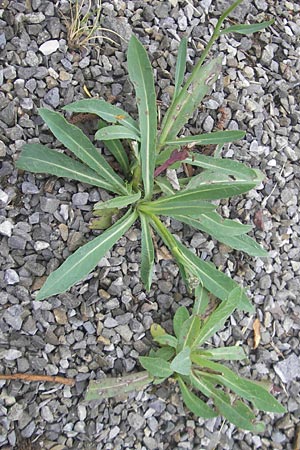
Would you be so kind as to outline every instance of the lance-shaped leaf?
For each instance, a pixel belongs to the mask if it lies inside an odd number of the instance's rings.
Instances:
[[[179,334],[184,322],[189,319],[190,316],[188,311],[186,307],[182,306],[180,306],[176,311],[173,320],[173,327],[175,335],[178,339]]]
[[[256,408],[260,410],[278,413],[282,413],[286,412],[285,408],[263,387],[258,383],[246,379],[239,376],[230,369],[223,365],[206,359],[200,356],[194,356],[192,361],[201,367],[207,368],[212,371],[205,376],[211,378],[212,382],[224,385],[225,386],[243,398],[251,402]]]
[[[262,180],[259,176],[258,171],[251,169],[242,163],[223,158],[216,158],[208,156],[193,153],[192,155],[184,160],[185,163],[196,166],[215,172],[220,175],[225,174],[232,176],[236,180],[251,180],[259,182]]]
[[[104,202],[97,202],[94,206],[94,210],[102,211],[108,209],[112,209],[116,208],[121,209],[138,201],[142,193],[138,192],[135,194],[124,196],[119,196]]]
[[[273,20],[261,22],[262,23],[247,24],[243,24],[235,25],[228,27],[224,29],[220,32],[220,35],[222,35],[230,33],[236,33],[243,34],[245,35],[254,33],[260,31],[273,24],[274,22],[274,18]]]
[[[105,146],[110,152],[114,157],[119,164],[121,169],[126,176],[128,175],[130,171],[130,167],[128,157],[125,149],[122,144],[120,140],[116,139],[108,141],[105,142]],[[105,127],[106,127],[106,123],[100,119],[98,124],[100,128],[101,129]]]
[[[201,331],[202,322],[199,316],[195,316],[193,315],[189,321],[189,328],[187,332],[186,334],[185,332],[185,338],[183,344],[183,348],[186,347],[193,348],[198,338],[199,334]]]
[[[195,300],[193,310],[193,315],[199,315],[204,314],[206,310],[209,303],[209,298],[207,290],[200,284],[195,288]]]
[[[233,233],[237,233],[237,230],[243,230],[239,227],[235,228],[235,224],[239,223],[228,220],[225,227],[209,218],[217,219],[217,213],[215,217],[213,212],[207,214],[203,214],[197,218],[193,217],[189,217],[186,215],[172,215],[175,219],[184,223],[192,227],[207,233],[219,241],[232,248],[243,251],[252,256],[266,257],[268,254],[257,242],[250,237],[245,235],[238,236],[233,234]],[[231,230],[230,224],[234,225]],[[241,227],[245,227],[240,223]],[[232,231],[233,235],[229,235]]]
[[[98,380],[94,380],[90,381],[87,390],[85,397],[85,401],[99,400],[126,395],[134,391],[139,391],[146,388],[153,380],[153,377],[149,375],[149,373],[145,371],[140,372],[136,373],[118,377],[111,377]]]
[[[228,296],[227,300],[222,302],[217,308],[209,317],[203,325],[196,338],[192,344],[193,348],[200,346],[208,339],[212,336],[218,331],[223,328],[224,325],[229,316],[240,306],[241,300],[244,293],[240,287],[233,289]]]
[[[188,388],[184,382],[181,377],[177,377],[178,381],[183,400],[188,409],[192,412],[197,416],[209,419],[217,416],[216,412],[211,409],[206,403],[197,396]]]
[[[152,283],[152,279],[154,263],[154,250],[152,238],[151,234],[151,230],[147,216],[140,214],[141,227],[142,231],[141,242],[141,278],[147,290],[149,291]]]
[[[112,126],[107,126],[102,128],[96,132],[95,137],[97,140],[106,141],[110,141],[116,139],[129,139],[138,141],[141,139],[140,138],[139,134],[134,131],[129,129],[124,126],[120,125],[110,125]]]
[[[181,89],[182,84],[184,79],[184,75],[186,66],[187,46],[187,39],[184,37],[181,41],[178,50],[176,65],[175,78],[175,87],[173,95],[173,102],[176,99]]]
[[[152,68],[146,51],[136,37],[133,34],[129,43],[127,56],[129,77],[134,86],[136,94],[139,115],[141,142],[140,147],[140,151],[142,170],[142,176],[146,200],[151,198],[153,187],[154,172],[156,152],[157,113],[156,106],[156,96]]]
[[[222,415],[239,428],[240,428],[256,432],[260,432],[264,430],[264,424],[260,422],[254,424],[255,416],[249,408],[240,401],[235,402],[235,404],[231,404],[230,397],[220,390],[215,388],[213,384],[208,380],[202,372],[196,371],[190,378],[194,387],[198,389],[206,396],[212,398],[220,414]]]
[[[141,203],[139,206],[139,210],[149,214],[164,215],[173,217],[184,211],[188,211],[188,214],[192,217],[198,217],[202,214],[214,210],[216,206],[207,202],[196,199],[177,198],[177,194],[170,197],[168,195],[168,200],[165,202],[157,201]],[[167,196],[162,198],[167,199]]]
[[[185,347],[182,351],[180,351],[172,361],[170,365],[170,367],[173,371],[182,375],[189,375],[191,370],[192,365],[191,361],[190,356],[191,351],[189,347]]]
[[[175,353],[175,349],[171,347],[167,346],[164,346],[155,351],[154,350],[150,350],[149,356],[155,358],[160,358],[167,361],[174,357]]]
[[[100,153],[99,151],[79,128],[66,121],[63,116],[55,112],[45,108],[39,109],[39,113],[57,139],[73,153],[83,162],[95,171],[111,185],[117,193],[127,194],[127,190],[122,179],[118,176]]]
[[[107,122],[112,123],[119,123],[139,134],[139,127],[136,121],[129,116],[125,111],[120,108],[109,103],[103,100],[97,99],[85,99],[77,101],[65,106],[63,109],[69,111],[80,113],[89,113],[94,114],[98,116]]]
[[[166,333],[166,334],[158,336],[154,338],[154,341],[161,345],[166,346],[164,345],[169,346],[175,348],[176,348],[178,343],[176,338],[175,337],[171,335]]]
[[[42,288],[37,295],[36,300],[41,300],[56,294],[64,292],[91,272],[92,269],[97,265],[100,260],[107,252],[130,227],[134,223],[137,218],[137,213],[129,211],[128,213],[117,222],[108,230],[99,236],[78,249],[75,253],[68,257],[64,263],[48,277]]]
[[[166,378],[172,375],[174,371],[170,368],[170,363],[161,358],[145,357],[140,357],[139,360],[142,367],[148,371],[151,376],[162,378]]]
[[[245,352],[242,347],[238,346],[228,346],[230,347],[211,348],[208,350],[198,350],[194,353],[196,354],[210,360],[242,360],[246,358],[246,356]]]
[[[187,144],[192,145],[203,145],[222,144],[230,142],[241,139],[245,136],[245,131],[234,130],[232,131],[221,131],[209,133],[198,135],[188,136],[171,140],[166,140],[166,145],[178,146],[187,145]]]
[[[162,129],[159,142],[159,147],[164,146],[167,141],[173,140],[192,115],[194,111],[206,94],[210,91],[212,86],[217,79],[221,70],[221,65],[222,59],[218,57],[206,65],[199,67],[196,66],[191,75],[181,90],[175,101],[171,105],[167,112],[162,123]]]
[[[177,220],[181,221],[185,223],[209,234],[211,234],[218,239],[225,236],[238,236],[247,233],[252,229],[252,225],[244,225],[236,221],[229,219],[224,219],[216,212],[212,212],[203,214],[196,219],[191,219],[186,215],[178,215]]]
[[[106,189],[114,192],[114,190],[110,184],[94,171],[85,165],[65,155],[40,144],[25,144],[20,156],[16,163],[16,167],[20,169],[36,173],[45,173],[61,177],[65,177]]]

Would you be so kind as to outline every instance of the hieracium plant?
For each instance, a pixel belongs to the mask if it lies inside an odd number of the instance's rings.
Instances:
[[[100,235],[80,248],[49,276],[35,299],[39,300],[64,292],[91,272],[106,253],[137,220],[141,227],[141,277],[148,291],[151,287],[154,262],[154,249],[151,232],[156,232],[171,252],[190,291],[200,286],[227,305],[237,288],[239,293],[236,307],[248,311],[254,311],[244,291],[230,278],[218,270],[210,263],[202,260],[173,236],[164,223],[163,217],[171,217],[207,234],[233,248],[244,251],[253,256],[266,256],[267,252],[246,234],[251,228],[236,221],[222,218],[216,211],[217,206],[213,201],[245,193],[259,184],[262,179],[260,172],[241,163],[220,157],[205,156],[201,154],[201,146],[213,144],[221,148],[223,144],[243,138],[245,133],[241,131],[219,131],[203,134],[181,136],[182,130],[202,100],[211,90],[221,71],[223,58],[217,57],[203,64],[213,44],[220,35],[234,32],[246,34],[261,30],[270,25],[272,21],[251,25],[236,25],[221,29],[225,19],[242,0],[238,0],[222,14],[207,46],[191,73],[184,82],[187,45],[187,40],[183,39],[179,46],[173,99],[162,121],[158,127],[156,95],[152,68],[145,49],[134,35],[130,39],[127,56],[129,78],[134,86],[139,117],[137,121],[120,108],[100,99],[81,100],[65,106],[64,110],[76,113],[92,113],[99,117],[99,128],[94,138],[103,142],[118,164],[116,172],[83,132],[76,126],[68,122],[61,114],[42,108],[38,111],[54,135],[77,159],[71,158],[65,154],[38,144],[26,144],[17,163],[18,168],[38,173],[47,173],[61,177],[69,178],[104,189],[115,195],[111,200],[97,203],[94,208],[95,219],[91,228],[102,229],[114,223]],[[172,182],[166,175],[167,169],[177,168],[182,163],[198,167],[200,172],[194,177],[183,176]],[[197,366],[196,355],[190,351],[191,363]],[[178,378],[181,387],[186,385],[185,378]],[[172,364],[174,369],[177,355]]]

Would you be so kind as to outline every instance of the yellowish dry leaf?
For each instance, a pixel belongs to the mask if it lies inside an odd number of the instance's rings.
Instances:
[[[259,319],[255,319],[254,324],[253,322],[254,338],[254,343],[253,348],[256,349],[259,345],[261,339],[260,328],[260,323]]]

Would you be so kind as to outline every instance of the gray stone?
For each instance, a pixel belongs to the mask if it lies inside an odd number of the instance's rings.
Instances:
[[[14,235],[9,238],[8,239],[8,243],[9,247],[13,249],[24,250],[26,246],[26,239],[25,239],[20,236],[19,236]]]
[[[12,233],[12,230],[14,226],[10,220],[5,220],[1,223],[0,224],[0,234],[4,235],[5,236],[10,237]]]
[[[41,415],[44,420],[46,420],[46,422],[52,423],[54,420],[53,414],[48,405],[46,405],[41,408]]]
[[[15,126],[6,130],[6,135],[10,140],[14,141],[22,139],[24,132],[21,126],[19,124]]]
[[[145,420],[140,414],[131,412],[128,416],[128,420],[127,418],[129,424],[133,429],[137,430],[143,427]]]
[[[15,79],[17,75],[16,68],[13,66],[7,66],[3,71],[4,78],[7,80],[13,80]]]
[[[40,206],[43,212],[49,213],[52,214],[58,209],[59,203],[60,203],[58,199],[46,197],[41,197],[40,200]]]
[[[114,327],[118,326],[118,322],[114,319],[111,317],[109,317],[105,319],[104,323],[104,327],[109,328],[116,328]]]
[[[167,19],[165,18],[169,17],[169,12],[170,8],[169,3],[165,1],[166,2],[160,2],[158,6],[155,9],[155,13],[156,17],[160,18],[161,19]]]
[[[94,334],[95,332],[95,328],[93,324],[89,321],[87,321],[83,323],[83,327],[89,335],[90,334]]]
[[[74,232],[70,234],[70,235],[67,242],[68,248],[71,252],[72,252],[78,249],[84,242],[84,237],[82,233],[78,232]]]
[[[39,64],[39,59],[37,55],[34,51],[30,50],[29,49],[26,55],[25,60],[26,64],[30,66],[31,67],[37,67]]]
[[[25,194],[37,194],[39,191],[38,187],[32,183],[30,182],[23,182],[22,185],[22,192]]]
[[[143,14],[142,12],[145,21],[151,22],[155,17],[155,15],[153,11],[153,9],[150,5],[146,4],[145,5],[143,8]]]
[[[34,243],[34,247],[35,251],[41,251],[47,249],[45,248],[49,248],[50,244],[48,242],[42,241],[37,241]]]
[[[214,126],[214,121],[212,117],[211,116],[207,116],[207,117],[204,122],[203,125],[203,130],[207,132],[211,132]]]
[[[18,350],[14,349],[7,349],[9,350],[4,350],[0,351],[0,359],[5,359],[8,361],[13,361],[17,359],[22,356],[22,352]]]
[[[54,17],[49,20],[47,24],[47,28],[51,35],[53,39],[59,38],[61,29],[61,23],[58,17]]]
[[[262,53],[261,60],[264,64],[268,65],[269,63],[270,65],[273,60],[274,56],[274,48],[272,44],[267,44],[264,48],[263,52]]]
[[[28,260],[24,266],[24,268],[25,268],[31,272],[32,274],[40,277],[41,276],[45,273],[45,267],[41,264],[31,260]]]
[[[255,6],[260,10],[266,11],[268,9],[268,5],[266,1],[264,0],[254,0]]]
[[[12,327],[13,329],[18,331],[21,330],[23,321],[22,317],[23,311],[24,311],[22,306],[18,305],[13,305],[6,310],[4,314],[4,318],[6,323]]]
[[[15,124],[16,116],[16,111],[15,106],[13,101],[11,101],[5,108],[0,111],[0,120],[4,122],[5,124],[9,126],[13,126]]]
[[[50,40],[45,42],[39,47],[39,50],[42,54],[46,56],[50,55],[59,49],[59,41],[57,40]]]
[[[158,283],[158,286],[161,292],[165,294],[171,292],[173,285],[170,281],[162,280],[161,279]]]
[[[59,90],[57,87],[53,87],[55,88],[51,89],[45,94],[44,99],[45,102],[54,108],[56,108],[58,107],[60,103],[60,99]]]
[[[266,290],[270,288],[272,283],[272,281],[270,275],[264,275],[259,281],[259,285],[261,289]]]
[[[6,38],[5,33],[0,33],[0,49],[3,50],[5,48],[6,44]]]
[[[7,148],[3,141],[0,141],[0,158],[4,158],[6,155],[6,150]]]
[[[124,289],[124,286],[123,279],[120,277],[111,283],[111,284],[108,290],[108,293],[114,296],[118,296],[121,295]]]
[[[159,447],[157,447],[157,442],[154,438],[149,436],[150,437],[145,437],[144,436],[143,441],[147,449],[151,450],[155,450]]]
[[[120,325],[116,327],[116,330],[119,334],[124,340],[126,342],[130,342],[132,337],[133,333],[130,329],[128,325]]]
[[[89,196],[89,194],[84,192],[79,192],[81,193],[77,193],[72,196],[72,203],[76,206],[82,206],[87,204]]]
[[[19,276],[17,272],[15,270],[11,269],[7,269],[5,272],[5,280],[7,284],[12,285],[13,285],[19,282]]]
[[[274,365],[274,369],[277,374],[284,383],[288,383],[295,379],[300,377],[300,357],[295,354],[293,354],[284,360],[279,362]]]
[[[44,21],[45,19],[45,15],[41,12],[36,12],[38,13],[34,13],[26,14],[25,18],[26,22],[30,23],[31,24],[38,24]]]
[[[78,64],[81,69],[88,67],[90,63],[90,57],[88,56],[84,57],[79,63],[80,64]]]
[[[31,111],[33,108],[34,104],[32,99],[28,97],[26,97],[20,100],[20,105],[23,110],[27,112],[27,111]]]

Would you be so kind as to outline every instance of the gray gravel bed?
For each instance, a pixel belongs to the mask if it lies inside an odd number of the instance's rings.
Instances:
[[[175,384],[167,383],[115,400],[85,404],[83,398],[89,380],[139,370],[138,355],[147,354],[151,345],[149,329],[155,321],[171,330],[171,318],[178,305],[192,305],[174,261],[162,258],[157,262],[151,292],[146,294],[139,276],[140,250],[140,229],[135,225],[113,248],[86,279],[66,293],[40,302],[34,301],[34,293],[44,281],[74,250],[97,234],[88,229],[94,203],[107,198],[107,193],[83,184],[50,176],[18,172],[13,164],[25,142],[40,142],[55,148],[60,148],[36,111],[42,106],[59,110],[65,105],[84,96],[83,85],[95,96],[106,99],[136,115],[136,106],[132,99],[133,89],[127,78],[125,50],[132,31],[138,36],[149,52],[155,72],[157,92],[163,111],[169,103],[172,92],[177,50],[180,38],[188,37],[188,71],[199,56],[221,11],[230,3],[226,0],[152,1],[103,0],[102,25],[121,34],[125,39],[118,47],[100,39],[98,45],[79,51],[68,48],[65,25],[61,13],[68,14],[68,1],[51,2],[47,0],[15,1],[4,0],[0,9],[0,324],[0,373],[39,373],[76,378],[75,387],[44,383],[29,383],[21,381],[0,381],[0,449],[17,448],[18,435],[45,449],[119,450],[124,449],[156,450],[171,449],[241,450],[262,449],[291,450],[296,426],[300,419],[300,294],[300,228],[299,224],[300,150],[300,6],[294,1],[246,0],[231,17],[233,21],[261,21],[275,18],[275,24],[266,31],[252,36],[223,36],[213,50],[223,55],[223,73],[212,92],[190,121],[186,132],[212,131],[222,119],[225,129],[241,129],[247,132],[245,139],[225,148],[224,156],[245,162],[263,171],[265,178],[258,189],[244,196],[221,202],[220,209],[225,217],[238,218],[245,223],[255,223],[252,234],[269,252],[268,259],[252,258],[217,243],[207,236],[173,220],[167,221],[174,232],[202,258],[208,260],[248,288],[262,326],[261,344],[253,351],[253,316],[236,313],[226,328],[212,339],[215,346],[243,344],[249,360],[234,365],[240,374],[268,383],[273,393],[288,408],[285,415],[260,414],[267,425],[265,433],[257,435],[239,430],[221,418],[209,420],[199,419],[186,411]],[[93,134],[93,126],[85,130]],[[256,221],[260,216],[264,227]]]

